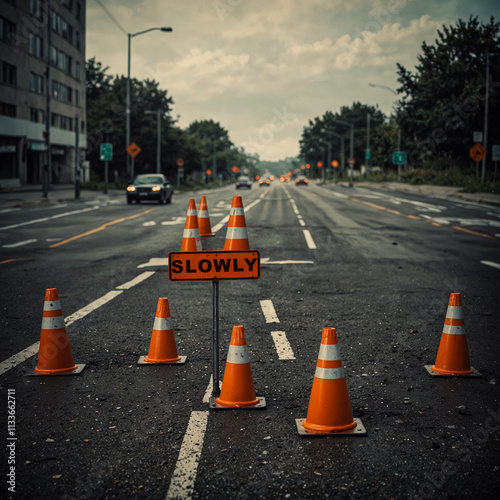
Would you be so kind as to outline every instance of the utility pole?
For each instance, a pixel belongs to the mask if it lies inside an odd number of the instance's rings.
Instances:
[[[365,174],[365,178],[369,171],[370,150],[370,113],[367,113],[367,141],[365,157],[365,167],[366,169]]]
[[[484,143],[483,146],[487,152],[482,160],[481,184],[485,184],[486,178],[486,163],[488,147],[487,138],[488,140],[488,115],[489,93],[489,57],[490,55],[487,51],[486,56],[486,74],[485,97],[484,125],[483,140]]]
[[[78,113],[75,117],[75,175],[75,199],[80,199],[80,180],[79,157],[79,116]]]

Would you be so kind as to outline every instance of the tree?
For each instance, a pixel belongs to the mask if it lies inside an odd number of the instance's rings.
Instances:
[[[498,92],[498,80],[500,76],[500,44],[499,33],[500,25],[491,18],[488,24],[481,24],[476,17],[472,17],[466,22],[459,19],[455,26],[443,27],[433,45],[422,44],[422,52],[418,57],[418,63],[413,73],[398,63],[398,93],[404,94],[397,104],[398,122],[402,129],[402,136],[410,139],[408,160],[413,165],[427,165],[434,158],[441,156],[450,156],[456,165],[466,166],[471,163],[467,153],[472,144],[473,131],[483,131],[486,64],[486,55],[490,53],[490,83],[489,102],[490,116],[498,116],[500,109],[500,96]],[[500,136],[500,122],[492,119],[489,124],[489,136],[488,145],[492,143],[491,138]]]
[[[300,157],[307,163],[312,164],[315,171],[317,163],[321,162],[326,166],[328,159],[328,143],[331,143],[331,158],[340,162],[341,158],[341,139],[327,132],[332,132],[343,137],[345,146],[344,157],[346,163],[350,149],[350,127],[338,122],[346,122],[354,124],[354,157],[357,165],[364,163],[366,146],[367,114],[370,114],[370,127],[372,132],[385,122],[385,116],[381,110],[376,107],[354,102],[351,107],[342,106],[339,112],[326,111],[322,117],[316,117],[309,121],[309,125],[304,128],[300,143]],[[374,158],[372,162],[379,160]]]

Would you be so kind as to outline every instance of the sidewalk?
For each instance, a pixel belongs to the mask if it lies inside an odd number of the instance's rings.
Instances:
[[[12,188],[4,191],[0,191],[0,208],[10,208],[32,206],[48,206],[63,203],[76,203],[101,202],[122,197],[125,201],[125,190],[108,189],[108,194],[104,194],[102,191],[84,190],[80,190],[80,195],[78,200],[75,196],[75,189],[74,184],[67,184],[63,185],[52,185],[46,198],[43,195],[43,187],[40,185],[29,185]]]

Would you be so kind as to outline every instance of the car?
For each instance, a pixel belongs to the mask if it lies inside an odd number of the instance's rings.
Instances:
[[[246,188],[251,189],[252,185],[251,179],[247,176],[239,176],[236,181],[236,189],[242,188]]]
[[[159,204],[170,203],[172,199],[173,191],[173,187],[164,174],[152,173],[150,174],[141,174],[136,176],[126,189],[127,204],[131,204],[134,200],[137,204],[143,201],[157,201]]]
[[[265,177],[264,178],[260,178],[258,182],[259,182],[259,187],[266,186],[270,186],[271,182],[271,180],[269,178]]]
[[[296,177],[295,181],[296,185],[302,184],[307,185],[308,185],[308,181],[309,182],[307,177],[303,175],[300,175]]]

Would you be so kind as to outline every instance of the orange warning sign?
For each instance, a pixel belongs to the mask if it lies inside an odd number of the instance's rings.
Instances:
[[[245,279],[260,279],[260,251],[252,250],[246,251],[207,251],[185,252],[169,252],[169,281],[211,281]]]
[[[141,152],[141,148],[134,142],[132,142],[128,147],[126,150],[129,155],[133,158],[134,158]]]
[[[486,155],[486,151],[484,147],[480,143],[476,143],[475,145],[471,147],[469,153],[471,158],[477,163],[481,161],[484,157]]]

